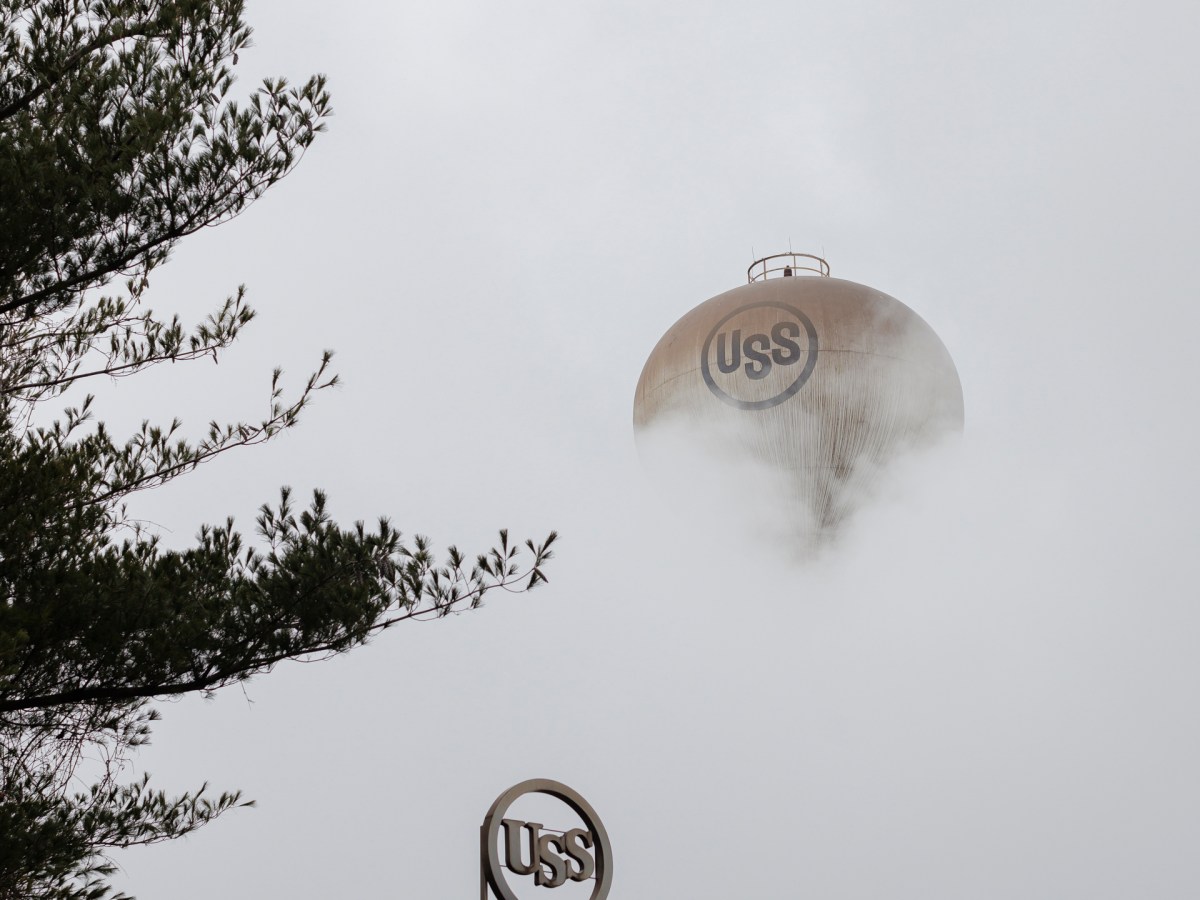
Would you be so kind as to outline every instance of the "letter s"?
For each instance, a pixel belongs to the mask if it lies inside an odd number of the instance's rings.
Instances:
[[[772,365],[770,357],[767,352],[770,346],[770,338],[764,334],[754,334],[746,339],[744,345],[744,353],[748,361],[744,367],[748,377],[754,380],[759,380],[766,377],[770,372]],[[759,345],[759,349],[754,349],[755,344]]]
[[[568,831],[563,835],[562,842],[564,852],[579,865],[578,871],[572,871],[569,877],[572,881],[579,882],[586,880],[594,874],[595,866],[594,859],[588,851],[593,845],[591,833],[579,827]]]
[[[535,875],[535,884],[551,888],[561,886],[567,880],[568,868],[566,861],[557,853],[549,851],[551,846],[562,851],[562,838],[554,834],[544,834],[538,839],[537,850],[540,864]],[[551,876],[547,878],[543,865],[551,870]]]
[[[774,349],[771,354],[774,362],[779,365],[791,365],[799,360],[801,353],[799,345],[792,339],[799,336],[800,330],[796,323],[788,321],[777,322],[772,328],[771,335],[774,342],[780,345],[781,349]],[[790,333],[790,337],[785,336],[785,330]]]

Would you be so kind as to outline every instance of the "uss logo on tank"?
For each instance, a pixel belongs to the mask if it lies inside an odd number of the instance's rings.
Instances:
[[[710,391],[722,402],[740,409],[751,410],[768,409],[785,401],[799,391],[812,373],[818,354],[818,337],[811,320],[795,306],[778,301],[764,301],[739,307],[718,321],[708,335],[701,352],[701,374]]]

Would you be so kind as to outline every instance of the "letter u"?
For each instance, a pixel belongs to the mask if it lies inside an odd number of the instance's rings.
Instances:
[[[541,823],[527,823],[517,820],[503,819],[502,823],[505,830],[506,860],[508,868],[518,875],[528,875],[540,870],[539,847],[539,831],[543,827]],[[530,836],[530,862],[526,865],[521,861],[520,834],[522,828],[528,831]]]
[[[733,331],[731,344],[732,360],[727,359],[726,350],[726,333],[722,332],[717,338],[716,359],[718,368],[721,373],[728,374],[737,370],[741,363],[741,329]]]

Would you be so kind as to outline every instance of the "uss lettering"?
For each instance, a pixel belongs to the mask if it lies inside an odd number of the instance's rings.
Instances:
[[[560,834],[555,832],[542,832],[543,824],[512,819],[502,819],[506,849],[506,866],[515,874],[523,876],[534,875],[535,885],[551,888],[559,887],[568,881],[581,882],[591,877],[595,871],[595,860],[592,851],[594,839],[590,832],[582,828],[575,828]],[[528,847],[528,863],[522,848],[523,844]]]
[[[723,331],[717,335],[715,343],[716,364],[719,371],[724,374],[731,374],[742,367],[750,379],[759,380],[767,377],[774,366],[791,366],[798,362],[803,354],[798,340],[803,330],[799,323],[784,320],[776,323],[770,330],[770,334],[755,333],[743,338],[742,329],[734,329],[730,332]]]

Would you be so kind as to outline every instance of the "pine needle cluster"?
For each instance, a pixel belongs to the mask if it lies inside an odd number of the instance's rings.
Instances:
[[[242,105],[230,99],[234,65],[252,37],[239,0],[0,0],[0,622],[0,898],[91,899],[112,896],[110,851],[180,837],[245,802],[237,791],[214,795],[206,786],[174,797],[122,775],[131,754],[149,738],[156,698],[218,689],[266,672],[284,660],[325,658],[345,651],[402,622],[476,607],[490,589],[525,590],[543,581],[555,534],[540,543],[511,541],[504,531],[495,547],[471,560],[452,546],[440,562],[423,536],[407,540],[386,520],[343,527],[331,519],[320,491],[301,509],[285,489],[276,503],[262,506],[255,534],[247,539],[230,522],[202,529],[191,548],[171,551],[125,513],[130,495],[162,486],[232,449],[267,442],[292,426],[315,395],[336,383],[327,353],[295,396],[286,396],[277,370],[271,379],[269,413],[259,421],[211,423],[200,438],[189,438],[178,420],[117,438],[99,420],[89,395],[45,425],[44,405],[90,379],[141,376],[159,364],[219,357],[255,316],[240,288],[197,327],[157,315],[146,306],[150,277],[186,235],[233,218],[294,168],[332,111],[322,75],[296,86],[270,78]]]

